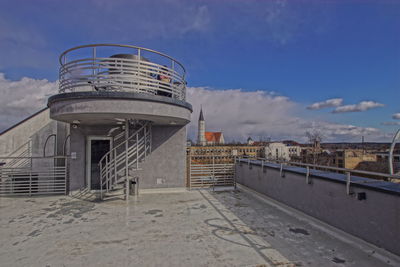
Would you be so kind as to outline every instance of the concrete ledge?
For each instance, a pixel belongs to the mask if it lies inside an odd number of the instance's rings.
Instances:
[[[364,188],[369,188],[375,190],[382,191],[386,193],[393,194],[400,196],[400,184],[385,181],[362,177],[354,175],[351,175],[351,186],[354,186]],[[310,169],[310,178],[324,179],[329,180],[332,182],[344,184],[346,183],[346,174],[337,173],[326,171]],[[306,168],[294,166],[283,165],[283,172],[290,172],[299,174],[306,175]],[[264,167],[278,169],[280,169],[280,164],[272,163],[264,163]],[[249,165],[261,166],[261,160],[252,160]],[[248,161],[239,160],[239,163],[242,164],[248,165]]]
[[[368,254],[372,251],[376,251],[371,256],[385,262],[390,262],[392,266],[400,266],[400,256],[394,254],[361,239],[357,237],[330,225],[309,215],[273,199],[250,188],[246,186],[241,184],[237,184],[238,189],[252,196],[269,205],[273,206],[279,210],[284,212],[290,216],[293,216],[302,221],[315,227],[324,232],[352,246],[356,247],[361,250]]]
[[[345,182],[336,177],[327,177],[326,172],[321,172],[321,177],[313,175],[310,184],[306,183],[305,173],[298,168],[284,168],[282,177],[278,166],[264,165],[264,171],[259,164],[251,164],[250,169],[247,163],[236,164],[236,181],[264,195],[309,215],[379,247],[386,249],[395,254],[400,255],[400,243],[396,240],[400,240],[400,196],[396,193],[388,193],[389,191],[367,185],[361,186],[353,183],[350,188],[350,194],[346,194],[346,186]],[[357,198],[361,194],[366,198]],[[334,173],[333,175],[343,175]]]
[[[189,190],[185,187],[177,187],[175,188],[160,188],[144,189],[140,189],[139,187],[139,195],[142,194],[156,194],[173,193],[179,193],[188,192]]]
[[[50,117],[55,120],[71,123],[78,120],[80,124],[93,125],[115,124],[125,119],[131,119],[148,120],[159,125],[185,125],[189,123],[192,110],[192,106],[186,102],[162,96],[139,94],[141,93],[113,92],[78,92],[74,93],[65,93],[56,95],[49,98],[48,105],[50,108]]]
[[[79,92],[63,93],[51,96],[48,100],[48,106],[55,102],[60,101],[67,99],[83,99],[87,98],[110,99],[130,99],[166,103],[175,105],[189,109],[191,112],[193,111],[192,106],[190,103],[169,97],[153,95],[149,95],[137,93],[129,92],[117,92],[95,91],[89,91],[87,92]]]

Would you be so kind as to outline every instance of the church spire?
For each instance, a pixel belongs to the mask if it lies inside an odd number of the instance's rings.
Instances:
[[[199,119],[199,121],[204,121],[203,111],[202,110],[202,105],[201,107]]]

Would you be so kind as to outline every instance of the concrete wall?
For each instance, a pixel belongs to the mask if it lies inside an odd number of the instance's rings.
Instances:
[[[52,137],[48,140],[46,148],[46,156],[62,155],[64,141],[68,133],[68,124],[50,119],[49,113],[49,109],[46,109],[36,114],[0,135],[0,156],[6,156],[15,151],[24,144],[29,141],[31,141],[31,155],[37,157],[43,156],[45,142],[48,137],[53,134],[57,134],[57,139]],[[18,156],[17,154],[12,156]]]
[[[334,181],[333,179],[323,178],[323,174],[311,176],[312,184],[306,184],[304,173],[289,171],[284,171],[284,177],[280,177],[279,167],[264,167],[265,171],[262,171],[260,165],[250,165],[250,167],[245,163],[238,163],[236,166],[236,181],[254,190],[334,226],[371,243],[379,247],[382,247],[393,253],[400,255],[400,196],[398,192],[393,194],[364,186],[352,185],[351,189],[355,193],[351,195],[346,195],[346,186],[344,181]],[[358,200],[356,196],[360,192],[366,192],[366,200]]]
[[[152,126],[152,151],[141,166],[142,170],[132,175],[139,176],[140,189],[149,188],[184,187],[186,175],[186,156],[185,152],[186,138],[186,127],[182,126]],[[72,191],[82,189],[86,187],[86,142],[88,135],[106,136],[110,128],[115,127],[115,125],[111,126],[88,126],[80,125],[76,128],[71,128],[70,151],[76,153],[76,159],[70,159],[70,176],[69,189]]]
[[[113,126],[90,126],[80,125],[76,128],[70,127],[70,149],[71,153],[76,153],[76,158],[70,158],[70,171],[69,190],[76,190],[83,189],[87,186],[86,169],[86,144],[88,136],[107,136],[109,130]]]
[[[45,128],[48,124],[52,122],[49,115],[49,109],[45,109],[26,120],[21,122],[14,127],[6,131],[0,135],[0,156],[6,156],[13,152],[17,149],[22,145],[30,140],[33,135],[38,132],[43,128]]]
[[[156,188],[179,187],[184,187],[186,178],[186,126],[152,126],[152,152],[146,159],[142,166],[143,170],[139,172],[139,178],[140,188]]]

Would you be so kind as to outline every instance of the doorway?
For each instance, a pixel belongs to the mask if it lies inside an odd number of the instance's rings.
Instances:
[[[112,146],[112,137],[107,137],[89,136],[87,142],[87,162],[86,166],[87,178],[87,185],[90,190],[100,190],[100,169],[99,164],[100,160],[105,154],[111,150]]]

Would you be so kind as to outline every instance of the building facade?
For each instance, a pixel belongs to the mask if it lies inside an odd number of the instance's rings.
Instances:
[[[225,144],[225,142],[224,137],[222,132],[214,132],[206,131],[205,122],[205,121],[202,108],[201,107],[198,123],[198,131],[197,144],[201,146],[212,145],[221,145]]]
[[[127,45],[108,45],[100,44],[79,46],[66,51],[60,55],[60,73],[59,92],[48,99],[48,108],[2,134],[0,155],[20,155],[18,148],[27,143],[31,143],[31,147],[23,152],[27,156],[60,157],[53,161],[54,168],[63,167],[68,174],[64,183],[66,193],[86,190],[103,193],[123,189],[127,195],[130,184],[139,182],[141,189],[152,188],[181,187],[185,186],[186,125],[190,122],[192,107],[186,100],[185,89],[186,85],[184,66],[168,55],[149,49]],[[42,176],[38,169],[30,163],[29,168],[30,175],[34,174],[39,185]],[[12,168],[16,166],[12,160],[4,159],[2,165]],[[12,183],[16,178],[11,178],[6,181]]]

